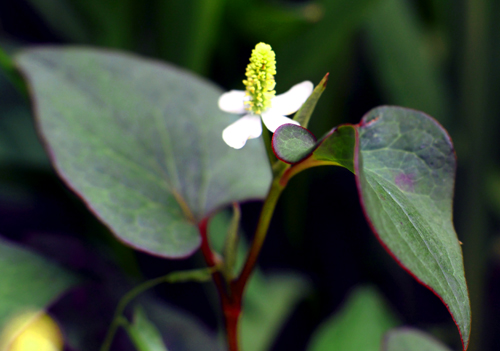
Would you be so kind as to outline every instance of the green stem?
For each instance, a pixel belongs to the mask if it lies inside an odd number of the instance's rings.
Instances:
[[[235,267],[238,249],[239,235],[238,237],[239,224],[241,216],[241,211],[240,207],[238,203],[233,203],[233,216],[230,223],[226,237],[224,245],[223,254],[224,263],[222,269],[224,275],[227,283],[230,283],[234,278],[234,267]]]
[[[209,67],[211,54],[214,49],[217,38],[217,34],[219,30],[220,19],[224,11],[225,0],[194,0],[192,5],[193,11],[191,15],[192,22],[191,23],[188,42],[186,43],[187,49],[187,55],[185,61],[185,67],[192,70],[201,75],[206,75]]]
[[[488,120],[489,116],[487,105],[488,99],[488,30],[490,22],[489,17],[488,0],[466,0],[465,5],[465,12],[466,16],[463,61],[461,76],[461,104],[463,135],[467,135],[470,156],[464,169],[466,182],[465,198],[467,203],[460,218],[460,227],[463,232],[465,269],[469,288],[473,318],[471,338],[469,350],[482,350],[480,343],[482,338],[484,279],[485,279],[488,224],[483,187],[485,180],[486,166],[490,160],[492,147],[492,137],[491,132],[496,130]]]
[[[266,237],[270,222],[274,212],[278,199],[288,183],[289,180],[296,174],[307,167],[303,168],[299,166],[291,166],[281,161],[277,161],[273,166],[273,181],[262,208],[251,248],[248,253],[246,261],[237,280],[234,282],[233,287],[237,294],[243,294],[244,289],[253,270]]]
[[[210,275],[216,270],[216,267],[211,267],[208,269],[204,268],[202,269],[198,269],[182,272],[176,272],[170,273],[164,276],[149,280],[137,286],[124,295],[119,302],[114,315],[113,320],[105,339],[99,351],[108,351],[110,348],[115,334],[119,327],[123,325],[123,313],[128,304],[135,298],[142,293],[162,283],[169,283],[191,281],[206,281],[210,279]]]
[[[236,281],[234,286],[235,293],[242,294],[249,278],[255,266],[259,254],[267,234],[268,228],[278,200],[285,187],[286,186],[281,184],[281,175],[274,178],[273,182],[263,205],[253,241],[240,275]]]

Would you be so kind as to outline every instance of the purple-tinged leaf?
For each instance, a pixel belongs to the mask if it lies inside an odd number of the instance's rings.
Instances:
[[[470,305],[464,271],[462,252],[452,221],[452,204],[456,165],[456,158],[451,140],[444,129],[433,119],[421,112],[397,107],[381,107],[370,111],[362,120],[359,126],[359,137],[356,147],[355,169],[357,182],[364,211],[373,231],[382,244],[401,266],[436,294],[448,308],[459,330],[465,351],[468,345],[470,329]]]
[[[284,184],[294,175],[307,168],[322,165],[336,165],[344,167],[355,173],[361,201],[367,220],[380,242],[399,264],[420,282],[434,292],[448,308],[459,330],[465,351],[469,342],[470,324],[470,305],[463,264],[462,250],[452,223],[452,203],[456,164],[456,159],[452,143],[445,130],[434,120],[421,112],[398,107],[380,107],[369,112],[358,126],[346,125],[335,128],[318,142],[310,154],[285,172],[282,179]]]

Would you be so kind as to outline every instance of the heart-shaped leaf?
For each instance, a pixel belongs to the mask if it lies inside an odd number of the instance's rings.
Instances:
[[[335,128],[318,142],[310,154],[285,172],[282,180],[285,184],[292,176],[305,169],[320,165],[338,165],[355,172],[361,200],[367,218],[376,236],[397,262],[420,282],[431,289],[447,306],[460,332],[465,349],[468,344],[470,329],[470,305],[465,278],[461,248],[452,224],[452,204],[456,159],[451,141],[445,130],[434,120],[421,112],[397,107],[382,107],[370,111],[358,126],[346,125]],[[273,143],[275,149],[283,148],[284,143]],[[289,129],[298,127],[285,126]]]
[[[421,351],[423,350],[428,351],[451,351],[450,349],[429,335],[418,330],[410,328],[399,328],[389,331],[386,335],[381,351]]]
[[[452,222],[452,203],[456,165],[456,159],[452,143],[445,130],[434,120],[421,112],[397,107],[381,107],[370,111],[362,120],[359,129],[355,167],[357,182],[364,211],[373,230],[382,244],[397,261],[420,282],[431,289],[445,303],[459,329],[465,350],[468,344],[470,328],[470,305],[464,272],[462,253]]]
[[[176,258],[188,256],[199,246],[200,240],[195,224],[216,209],[233,202],[264,197],[271,181],[271,174],[261,140],[250,141],[241,151],[232,149],[222,142],[221,133],[237,117],[221,112],[217,106],[217,101],[222,92],[215,86],[183,70],[161,63],[115,52],[78,48],[41,48],[27,51],[16,57],[17,64],[30,85],[38,125],[54,164],[60,175],[73,190],[81,196],[91,210],[124,242],[138,249],[164,257]]]
[[[62,293],[66,290],[78,283],[78,279],[74,276],[56,265],[29,251],[9,242],[0,239],[0,331],[5,325],[5,323],[18,314],[28,311],[36,312],[44,309]]]

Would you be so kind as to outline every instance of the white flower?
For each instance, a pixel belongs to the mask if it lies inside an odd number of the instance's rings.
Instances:
[[[285,116],[295,113],[302,105],[312,93],[314,87],[310,81],[305,81],[294,86],[286,92],[276,96],[271,99],[271,106],[259,115],[253,114],[246,109],[245,101],[248,101],[250,98],[245,91],[233,90],[223,94],[219,99],[218,104],[220,109],[226,112],[245,115],[224,129],[222,136],[223,140],[230,146],[236,149],[242,148],[248,139],[256,138],[260,136],[262,132],[262,128],[260,118],[268,129],[273,132],[280,126],[288,123],[299,124],[299,123]]]

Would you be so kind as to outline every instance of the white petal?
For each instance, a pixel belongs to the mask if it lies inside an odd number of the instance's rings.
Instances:
[[[307,99],[311,94],[314,88],[312,82],[308,81],[303,82],[295,85],[286,92],[282,94],[278,95],[272,99],[271,104],[270,110],[273,110],[274,113],[281,115],[289,115],[297,111]]]
[[[265,125],[270,131],[274,133],[277,128],[284,124],[289,124],[289,123],[293,124],[300,125],[298,122],[291,119],[287,117],[273,113],[273,111],[269,111],[262,114],[262,119]]]
[[[224,129],[222,133],[222,137],[226,144],[236,149],[241,149],[245,144],[248,139],[256,138],[260,136],[262,132],[262,127],[261,122],[259,116],[251,115],[246,115],[241,118]]]
[[[246,92],[238,90],[232,90],[228,92],[221,95],[218,101],[218,105],[220,109],[226,112],[238,114],[242,114],[245,113],[244,101],[249,97],[245,97]]]

